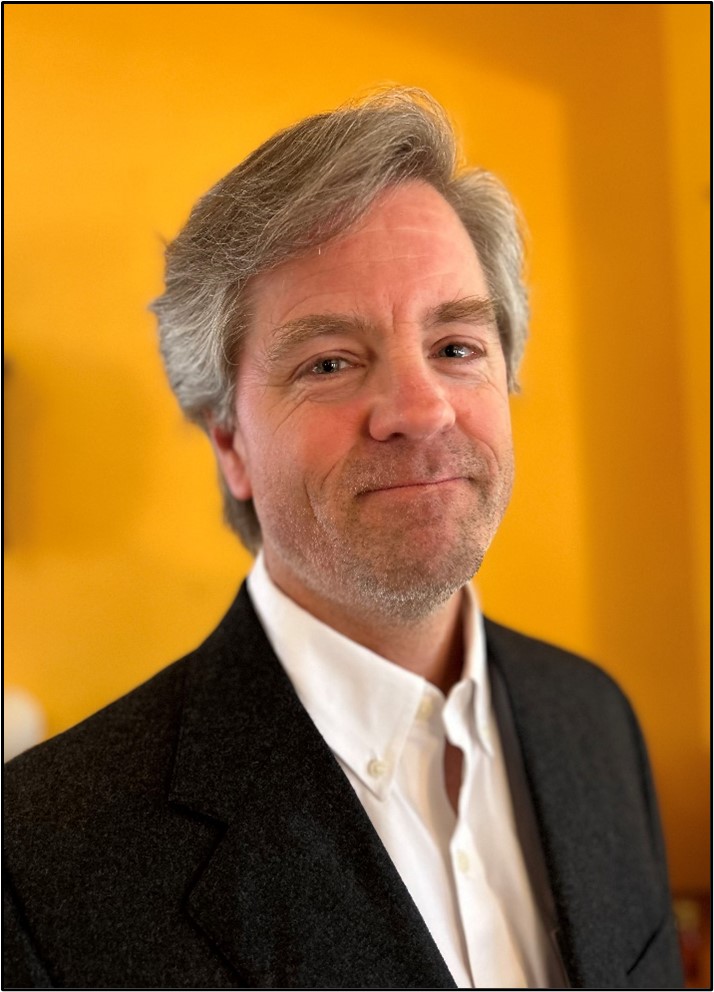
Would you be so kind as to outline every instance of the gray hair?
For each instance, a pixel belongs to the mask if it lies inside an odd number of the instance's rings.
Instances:
[[[517,373],[527,336],[528,302],[522,278],[523,245],[516,208],[501,181],[483,169],[463,167],[455,133],[442,107],[423,90],[394,87],[337,110],[312,116],[274,135],[197,201],[184,228],[166,250],[165,292],[150,305],[158,319],[161,353],[172,389],[186,417],[207,431],[209,422],[230,429],[234,428],[236,372],[241,342],[250,323],[244,292],[248,279],[335,237],[364,215],[378,195],[389,187],[417,179],[433,186],[456,211],[476,248],[496,309],[497,324],[508,371],[509,389],[517,389]],[[262,544],[260,526],[252,501],[236,500],[221,477],[226,520],[252,552]]]

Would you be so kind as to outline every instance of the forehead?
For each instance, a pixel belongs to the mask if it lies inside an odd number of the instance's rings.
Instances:
[[[253,278],[249,290],[253,330],[276,328],[286,321],[312,313],[359,313],[369,319],[385,308],[416,316],[420,307],[427,309],[447,299],[488,294],[486,280],[474,246],[456,212],[434,188],[422,182],[414,182],[384,191],[357,223],[330,241]]]

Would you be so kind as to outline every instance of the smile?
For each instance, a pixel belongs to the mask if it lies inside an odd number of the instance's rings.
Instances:
[[[440,488],[465,481],[466,480],[460,476],[434,480],[418,480],[401,482],[365,491],[362,495],[367,495],[385,493],[414,492],[436,490]]]

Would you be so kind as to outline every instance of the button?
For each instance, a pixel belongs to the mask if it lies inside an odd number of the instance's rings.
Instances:
[[[428,696],[424,696],[421,701],[417,713],[419,719],[425,721],[429,719],[433,713],[434,705],[433,699]]]
[[[468,872],[470,863],[469,858],[465,851],[461,850],[457,850],[456,859],[458,868],[461,872],[465,874]]]
[[[383,776],[387,769],[387,763],[379,759],[371,759],[367,766],[367,770],[370,775],[377,778]]]

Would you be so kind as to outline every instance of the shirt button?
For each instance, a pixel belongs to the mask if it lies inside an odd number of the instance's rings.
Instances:
[[[387,763],[379,759],[371,759],[367,766],[367,770],[370,775],[377,778],[383,776],[387,769]]]
[[[457,851],[456,859],[458,868],[462,873],[466,874],[468,871],[470,862],[467,854],[462,850]]]
[[[425,721],[431,717],[434,707],[434,702],[429,696],[425,696],[420,703],[418,710],[418,718]]]

